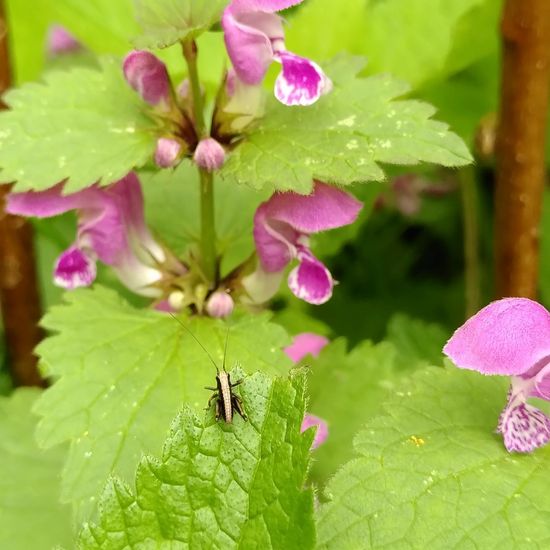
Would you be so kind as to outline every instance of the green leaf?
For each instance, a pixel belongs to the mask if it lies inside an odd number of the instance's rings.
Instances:
[[[395,99],[408,91],[408,86],[386,74],[363,79],[340,75],[332,91],[311,107],[289,108],[272,99],[267,109],[266,116],[255,130],[233,151],[221,172],[222,176],[256,188],[272,186],[280,190],[292,190],[302,193],[310,193],[314,179],[347,186],[353,182],[380,181],[386,177],[379,164],[416,164],[420,162],[429,162],[450,166],[461,166],[471,162],[471,156],[461,139],[449,131],[445,124],[429,119],[435,111],[430,105],[416,101]],[[333,73],[328,66],[328,73],[334,78],[349,61],[348,57],[335,61]]]
[[[389,72],[410,82],[414,88],[462,69],[497,49],[497,34],[500,0],[348,0],[338,3],[328,0],[309,0],[292,19],[292,23],[287,30],[287,46],[293,51],[319,61],[330,58],[342,51],[365,56],[369,58],[368,73]]]
[[[59,476],[66,451],[65,447],[45,452],[39,449],[34,439],[34,432],[37,418],[29,412],[32,405],[41,392],[34,389],[19,389],[8,398],[0,397],[0,452],[2,471],[0,478],[0,547],[12,550],[49,550],[56,545],[72,546],[71,512],[70,507],[59,504]]]
[[[214,24],[220,20],[224,8],[228,4],[228,0],[134,0],[137,18],[143,28],[143,35],[134,40],[139,47],[152,48],[163,48],[177,42],[194,38],[206,31]]]
[[[155,123],[146,113],[146,105],[124,80],[119,59],[108,58],[102,61],[101,70],[78,68],[68,72],[47,73],[44,84],[27,84],[8,93],[4,98],[12,110],[0,114],[0,158],[1,176],[4,181],[17,181],[17,191],[46,189],[67,178],[66,192],[76,191],[97,181],[107,184],[120,179],[136,166],[142,166],[152,155],[156,144]]]
[[[303,490],[313,432],[301,437],[300,427],[304,412],[304,376],[295,376],[291,381],[279,379],[272,380],[258,373],[244,379],[239,390],[249,416],[248,423],[238,417],[229,425],[214,421],[211,416],[202,422],[187,409],[176,418],[164,447],[162,461],[148,456],[142,460],[137,471],[134,492],[118,480],[111,480],[102,498],[102,511],[98,525],[86,525],[80,538],[82,549],[110,549],[146,547],[165,548],[312,548],[314,540],[313,495],[311,489]]]
[[[182,162],[175,171],[167,170],[151,173],[140,174],[145,195],[146,217],[151,226],[171,248],[175,252],[180,255],[188,251],[189,246],[199,243],[200,235],[199,181],[196,167],[189,162]],[[215,210],[217,245],[217,251],[222,256],[221,275],[225,275],[247,259],[255,250],[252,232],[254,213],[259,204],[268,198],[270,194],[240,186],[234,186],[224,181],[216,181],[214,186],[215,194]]]
[[[412,365],[418,366],[443,365],[442,349],[450,335],[439,325],[412,318],[404,314],[395,314],[389,321],[387,329],[387,340],[394,344],[398,352],[398,364],[404,368],[408,368]]]
[[[339,339],[324,348],[317,359],[308,358],[305,362],[311,365],[308,387],[310,397],[308,411],[322,418],[328,423],[329,435],[324,444],[315,450],[311,476],[316,482],[323,484],[336,472],[337,468],[353,456],[353,437],[366,422],[379,412],[381,405],[402,377],[402,373],[396,367],[396,351],[392,345],[386,342],[375,345],[366,340],[347,353],[345,340]]]
[[[38,425],[37,436],[40,445],[46,448],[70,440],[70,453],[63,472],[62,498],[75,504],[81,519],[95,508],[94,500],[113,471],[128,481],[142,452],[157,452],[163,440],[163,433],[184,401],[199,410],[206,406],[208,395],[203,386],[214,384],[215,370],[207,355],[181,326],[165,314],[135,308],[122,301],[114,292],[96,286],[93,290],[72,291],[64,297],[69,304],[52,308],[43,321],[44,327],[59,334],[46,339],[38,348],[45,371],[57,381],[43,393],[36,405],[36,412],[43,417]],[[234,315],[230,331],[226,365],[231,366],[238,362],[246,372],[259,370],[273,374],[285,372],[291,363],[280,349],[289,342],[282,328],[268,322],[268,313],[257,316]],[[188,326],[220,365],[227,329],[227,323],[207,318],[193,318]]]
[[[467,548],[543,548],[547,546],[549,531],[550,495],[547,489],[550,448],[541,449],[530,455],[509,454],[505,449],[500,435],[494,433],[498,418],[506,400],[507,380],[456,369],[430,368],[418,374],[405,393],[389,401],[385,407],[385,415],[374,420],[355,438],[355,447],[359,456],[347,464],[330,483],[327,492],[332,501],[322,506],[318,518],[319,548],[428,548],[432,549]]]

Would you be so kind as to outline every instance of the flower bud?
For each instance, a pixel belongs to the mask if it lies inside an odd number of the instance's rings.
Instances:
[[[127,55],[123,64],[123,69],[126,80],[134,90],[138,92],[145,101],[152,105],[157,105],[161,103],[166,104],[170,103],[170,83],[166,67],[163,62],[150,52],[138,50],[134,50]]]
[[[223,164],[225,160],[225,151],[221,144],[214,139],[209,137],[200,141],[194,153],[194,160],[198,166],[210,172],[220,168]]]
[[[47,52],[51,55],[58,55],[77,51],[82,48],[81,44],[63,27],[59,25],[52,25],[48,31],[46,48],[47,46]]]
[[[185,300],[185,296],[183,292],[178,290],[171,293],[168,297],[168,303],[172,309],[176,311],[180,311],[184,306]]]
[[[217,290],[213,293],[208,300],[206,306],[206,310],[209,316],[217,318],[223,318],[229,316],[232,312],[234,308],[234,302],[230,295],[226,292]]]
[[[178,162],[182,147],[180,142],[171,138],[158,138],[157,144],[154,156],[154,160],[157,165],[162,168],[169,168],[175,166]]]

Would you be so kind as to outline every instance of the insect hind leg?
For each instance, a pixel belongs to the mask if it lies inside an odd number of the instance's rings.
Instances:
[[[244,410],[242,400],[239,396],[235,395],[232,395],[231,400],[232,406],[243,419],[243,420],[247,421],[248,418],[245,411]]]

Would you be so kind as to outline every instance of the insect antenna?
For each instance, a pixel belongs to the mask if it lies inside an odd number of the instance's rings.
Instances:
[[[224,350],[223,360],[222,369],[224,371],[226,371],[226,359],[228,342],[229,332],[229,326],[227,329],[225,341]]]
[[[218,366],[209,352],[206,348],[193,333],[180,319],[176,317],[173,313],[169,312],[169,315],[184,328],[199,345],[207,355],[212,363],[216,369],[216,373],[217,371],[218,375],[220,371]],[[225,351],[224,353],[224,369],[225,367]],[[227,338],[226,340],[226,348],[227,346]]]

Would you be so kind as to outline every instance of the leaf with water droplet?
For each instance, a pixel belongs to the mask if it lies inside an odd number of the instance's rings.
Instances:
[[[56,382],[42,394],[35,407],[36,412],[42,417],[37,428],[37,438],[40,445],[47,448],[66,441],[70,441],[70,452],[62,474],[62,500],[73,503],[80,518],[88,517],[95,504],[88,499],[100,492],[110,474],[114,472],[129,481],[142,452],[158,452],[171,420],[185,402],[202,411],[210,397],[204,386],[215,384],[215,370],[208,357],[187,332],[173,319],[163,313],[133,308],[112,291],[97,286],[92,290],[78,290],[65,294],[66,304],[52,308],[43,321],[44,326],[54,334],[40,344],[38,350],[44,369]],[[282,374],[288,371],[290,361],[282,351],[289,339],[281,328],[270,323],[268,313],[253,317],[234,314],[231,321],[226,364],[232,369],[237,362],[246,373],[261,371],[273,374]],[[208,318],[193,318],[188,326],[220,365],[228,326],[224,321]]]
[[[104,57],[99,68],[74,68],[68,71],[56,71],[45,74],[43,83],[26,84],[7,93],[4,98],[11,109],[0,114],[0,165],[3,181],[16,181],[15,191],[46,189],[68,178],[65,191],[75,191],[99,181],[105,185],[121,178],[134,168],[141,166],[151,158],[155,149],[158,126],[148,113],[148,107],[124,80],[120,59]]]

